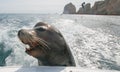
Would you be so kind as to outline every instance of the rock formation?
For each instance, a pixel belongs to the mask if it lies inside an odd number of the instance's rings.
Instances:
[[[107,14],[107,12],[105,8],[106,5],[104,1],[99,1],[95,2],[95,3],[91,10],[92,10],[92,14]]]
[[[92,8],[92,10],[93,14],[97,14],[110,15],[120,15],[120,0],[107,0],[103,1],[100,1],[96,2]]]
[[[102,1],[99,1],[95,2],[95,3],[92,8],[90,3],[85,4],[83,8],[83,6],[80,8],[79,9],[76,13],[76,9],[75,6],[71,3],[67,4],[64,9],[64,12],[62,13],[67,14],[90,14],[103,15],[120,15],[120,0],[106,0]]]
[[[88,3],[83,7],[82,7],[78,10],[77,14],[90,14],[91,12],[91,5],[92,4]]]
[[[108,3],[105,9],[107,10],[107,14],[118,15],[120,15],[120,0],[106,0],[105,3]]]
[[[68,3],[70,4],[65,5],[63,14],[75,14],[76,12],[76,8],[72,3]]]

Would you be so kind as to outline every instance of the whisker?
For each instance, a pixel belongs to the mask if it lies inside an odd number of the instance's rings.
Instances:
[[[30,46],[33,46],[34,48],[35,44],[38,44],[36,45],[40,48],[46,53],[50,50],[50,47],[49,47],[47,42],[46,41],[42,39],[37,37],[33,37],[27,34],[22,36],[25,36],[21,39],[25,41],[23,42],[28,42]]]
[[[43,42],[44,45],[49,49],[51,48],[49,47],[47,42],[45,40],[41,39],[39,41]]]
[[[44,51],[42,52],[47,53],[47,49],[46,51],[45,49],[42,45],[42,48],[39,44],[38,47],[39,47]]]
[[[39,40],[38,44],[39,42],[39,46],[43,46],[39,48],[43,48],[41,49],[44,50],[44,52],[48,52],[50,49],[48,45],[44,42],[42,41],[44,40],[40,39]],[[48,49],[49,49],[49,50],[48,51]]]

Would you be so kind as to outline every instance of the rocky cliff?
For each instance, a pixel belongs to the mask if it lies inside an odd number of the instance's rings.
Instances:
[[[92,13],[94,14],[98,14],[111,15],[120,15],[120,0],[107,0],[103,1],[100,1],[96,2],[92,8]]]
[[[65,5],[64,9],[63,14],[75,14],[76,12],[76,8],[72,3],[68,3],[70,4]]]
[[[92,8],[90,3],[85,4],[83,8],[83,6],[79,8],[79,9],[76,13],[76,9],[75,6],[71,3],[67,4],[64,9],[64,12],[62,13],[67,14],[90,14],[103,15],[120,15],[120,0],[106,0],[102,1],[99,1],[95,2],[95,3]]]

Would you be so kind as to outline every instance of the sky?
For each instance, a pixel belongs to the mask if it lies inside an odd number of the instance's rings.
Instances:
[[[0,0],[0,13],[45,13],[43,14],[50,13],[62,13],[65,5],[71,2],[76,6],[77,10],[78,10],[81,5],[81,3],[86,2],[87,3],[91,3],[93,5],[95,1],[99,1],[97,0]]]

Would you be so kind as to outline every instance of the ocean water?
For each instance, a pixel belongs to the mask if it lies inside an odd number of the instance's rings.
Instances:
[[[63,15],[51,14],[53,15],[45,14],[0,14],[0,66],[38,66],[37,59],[33,58],[33,57],[26,54],[25,52],[25,48],[24,44],[21,43],[17,36],[17,34],[20,29],[27,28],[31,28],[38,22],[45,22],[54,26],[60,30],[69,46],[75,58],[77,65],[78,66],[86,68],[98,69],[102,69],[119,70],[120,72],[120,16],[109,16],[89,15]]]

